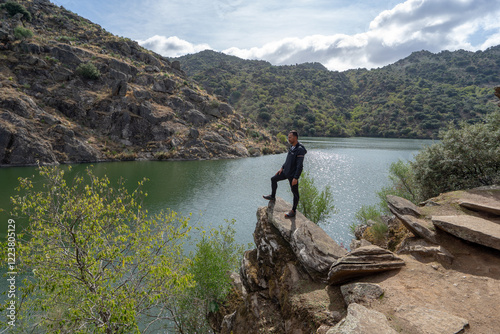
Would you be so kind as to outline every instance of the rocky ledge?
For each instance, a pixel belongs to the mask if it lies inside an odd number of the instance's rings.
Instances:
[[[319,227],[299,213],[294,219],[285,219],[284,214],[291,205],[280,199],[258,209],[254,237],[256,249],[245,252],[239,274],[234,274],[235,286],[228,305],[211,318],[216,333],[320,333],[324,334],[423,333],[441,334],[470,333],[495,333],[500,324],[495,312],[500,306],[500,253],[497,249],[496,231],[499,224],[497,211],[500,206],[500,187],[485,188],[444,194],[416,206],[401,198],[389,197],[389,207],[395,215],[395,223],[407,227],[409,231],[393,252],[360,239],[350,252],[342,248]]]

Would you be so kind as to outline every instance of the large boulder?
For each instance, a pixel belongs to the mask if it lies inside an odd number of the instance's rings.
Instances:
[[[345,256],[333,263],[328,274],[328,282],[331,284],[338,284],[360,277],[385,271],[398,269],[405,265],[404,261],[388,250],[373,245],[358,248],[352,251]]]
[[[312,222],[299,212],[295,217],[291,219],[285,218],[285,214],[290,210],[291,206],[281,198],[277,198],[276,201],[270,201],[267,210],[267,215],[270,223],[277,228],[283,238],[289,243],[299,262],[304,268],[314,279],[321,280],[326,279],[331,265],[338,259],[345,255],[347,251],[336,243],[328,234],[316,224]]]
[[[348,313],[346,317],[334,327],[328,330],[327,334],[398,334],[389,324],[389,322],[385,315],[377,311],[369,309],[357,303],[351,303],[348,308]]]

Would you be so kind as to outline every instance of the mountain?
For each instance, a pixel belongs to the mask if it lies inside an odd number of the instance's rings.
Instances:
[[[146,159],[206,159],[240,157],[280,152],[285,148],[274,137],[250,120],[244,118],[228,104],[205,91],[180,68],[179,64],[143,48],[130,39],[112,35],[97,25],[46,0],[0,1],[0,164],[5,166],[100,161]]]
[[[245,60],[208,50],[195,54],[176,58],[188,74],[208,91],[226,99],[245,116],[261,124],[274,132],[286,132],[291,128],[296,128],[302,135],[317,136],[364,136],[406,138],[435,138],[440,130],[452,122],[462,121],[477,122],[487,113],[496,109],[494,87],[500,85],[500,45],[483,51],[471,52],[461,50],[453,52],[445,51],[435,54],[425,51],[415,52],[408,57],[385,67],[371,70],[359,69],[342,72],[330,71],[320,64],[312,63],[289,66],[274,66],[265,61]]]

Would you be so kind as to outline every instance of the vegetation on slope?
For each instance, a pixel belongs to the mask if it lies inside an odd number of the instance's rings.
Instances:
[[[285,132],[292,127],[298,129],[302,135],[317,136],[360,136],[418,138],[436,138],[440,130],[451,122],[465,121],[474,123],[480,120],[482,116],[495,109],[493,87],[500,84],[500,78],[494,74],[500,72],[500,45],[484,51],[472,52],[462,51],[450,52],[446,51],[436,54],[424,51],[418,52],[394,64],[372,70],[361,69],[342,72],[329,71],[320,64],[309,63],[292,66],[273,66],[266,61],[245,60],[211,51],[206,51],[178,58],[186,72],[199,82],[209,91],[226,99],[240,112],[271,130]]]

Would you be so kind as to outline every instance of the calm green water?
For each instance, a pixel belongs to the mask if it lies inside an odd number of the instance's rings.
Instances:
[[[151,212],[169,208],[184,215],[192,214],[191,223],[202,226],[223,224],[225,219],[236,219],[237,240],[242,243],[253,242],[252,234],[255,228],[257,208],[268,204],[261,196],[270,193],[270,178],[280,167],[284,161],[286,154],[232,160],[165,162],[151,161],[102,163],[93,165],[96,175],[107,175],[112,181],[124,176],[133,186],[145,176],[151,180],[145,185],[148,196],[145,200],[145,206]],[[433,142],[428,140],[407,140],[360,138],[302,138],[301,142],[308,148],[304,167],[313,177],[317,186],[331,185],[338,213],[330,217],[327,224],[321,225],[334,240],[348,246],[352,237],[349,233],[349,226],[354,220],[354,214],[362,205],[378,203],[375,192],[387,183],[388,167],[398,159],[409,160],[423,147]],[[14,189],[17,184],[17,178],[36,174],[36,169],[31,167],[0,168],[0,207],[7,211],[0,213],[0,238],[4,241],[10,208],[9,197],[15,193]],[[287,181],[279,183],[278,195],[288,201],[293,200]],[[73,173],[82,172],[88,165],[83,164],[74,166]]]

